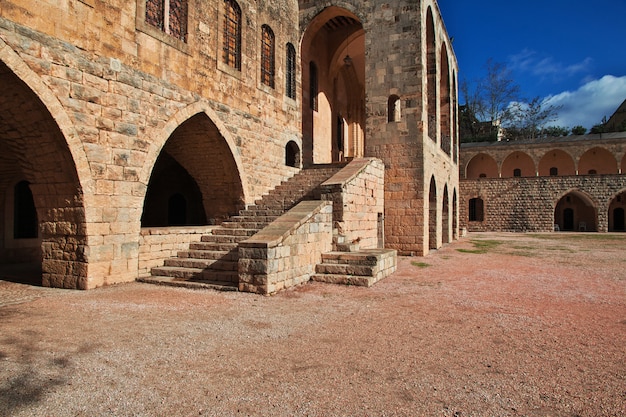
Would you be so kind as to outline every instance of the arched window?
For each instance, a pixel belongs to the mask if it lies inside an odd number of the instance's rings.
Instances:
[[[297,168],[300,164],[300,151],[297,143],[293,141],[289,141],[285,147],[285,164],[288,166]]]
[[[274,88],[275,84],[275,37],[271,28],[267,25],[262,25],[262,39],[261,62],[261,79],[262,83],[271,87]]]
[[[551,167],[549,171],[550,176],[558,176],[558,168],[556,167]]]
[[[319,91],[318,80],[318,72],[316,64],[312,60],[309,65],[309,75],[310,79],[309,83],[310,99],[310,108],[314,111],[318,111],[318,95]]]
[[[513,176],[516,177],[521,177],[521,169],[517,168],[516,167],[513,171]]]
[[[294,99],[296,98],[296,51],[294,46],[290,43],[288,43],[286,49],[286,94],[289,98]]]
[[[224,0],[225,10],[225,15],[223,39],[223,62],[228,65],[236,69],[241,70],[241,44],[242,30],[241,26],[242,14],[239,5],[233,0]]]
[[[469,221],[475,221],[482,222],[484,219],[484,204],[482,198],[473,198],[469,200]]]
[[[437,104],[438,100],[436,87],[437,73],[436,43],[433,13],[430,7],[428,7],[426,20],[426,38],[427,54],[426,58],[427,84],[428,133],[431,139],[436,142],[437,140]]]
[[[146,11],[145,19],[147,23],[186,43],[187,33],[187,23],[188,9],[187,0],[146,0],[145,13]]]
[[[395,122],[400,121],[401,117],[401,105],[400,98],[396,95],[391,95],[388,100],[388,122]]]
[[[36,210],[34,203],[33,196],[27,181],[21,181],[14,186],[14,238],[19,239],[36,238],[38,235],[38,222]]]

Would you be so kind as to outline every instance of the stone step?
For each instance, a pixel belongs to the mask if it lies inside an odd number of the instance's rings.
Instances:
[[[238,264],[237,260],[212,259],[190,258],[180,258],[170,258],[165,260],[164,265],[166,267],[170,267],[188,269],[200,269],[204,270],[208,269],[224,271],[236,271],[238,268]]]
[[[363,252],[352,252],[335,251],[322,254],[322,264],[340,264],[351,265],[374,266],[378,264],[381,258],[382,259],[393,256],[390,250],[390,254],[380,253],[381,254],[362,251]]]
[[[259,221],[263,221],[264,218],[277,218],[285,212],[283,210],[273,209],[262,209],[255,206],[251,206],[244,210],[240,210],[239,215],[247,218],[254,217],[259,219]],[[239,216],[234,216],[234,217],[230,219],[235,219]]]
[[[230,251],[201,250],[193,250],[181,251],[177,253],[177,257],[182,258],[190,258],[210,260],[225,260],[238,261],[238,249],[236,248]]]
[[[159,267],[151,268],[151,274],[155,276],[165,276],[173,278],[182,279],[188,279],[201,278],[203,270],[202,268],[183,268],[167,266],[163,266]]]
[[[238,270],[216,270],[208,269],[203,271],[202,278],[203,280],[215,282],[228,282],[234,284],[239,284]]]
[[[201,242],[216,243],[237,243],[242,241],[248,239],[249,236],[244,236],[222,235],[203,235],[201,238]]]
[[[249,229],[260,230],[270,224],[272,222],[256,221],[245,221],[249,219],[241,219],[241,221],[228,221],[221,223],[221,227],[229,229],[233,229],[240,228]]]
[[[145,276],[137,279],[137,281],[146,283],[171,286],[195,289],[209,289],[221,291],[238,291],[238,285],[232,282],[218,281],[212,281],[200,279],[190,280],[182,280],[166,276]]]
[[[244,236],[248,237],[253,235],[257,233],[258,229],[234,228],[216,228],[212,230],[213,236]]]
[[[193,251],[199,250],[200,251],[220,251],[218,252],[235,250],[239,247],[237,242],[229,242],[225,243],[217,242],[206,242],[200,241],[202,242],[193,242],[189,244],[189,249]]]
[[[377,282],[376,278],[372,277],[364,276],[344,275],[336,274],[314,274],[310,277],[312,281],[319,282],[335,284],[348,285],[370,287]]]
[[[316,273],[321,274],[330,274],[362,276],[374,276],[376,273],[377,266],[368,266],[349,264],[331,264],[323,263],[321,264],[317,264],[315,269]]]

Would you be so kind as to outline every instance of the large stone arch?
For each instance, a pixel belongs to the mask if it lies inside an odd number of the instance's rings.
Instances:
[[[606,174],[618,174],[618,167],[617,160],[613,154],[605,148],[601,147],[594,147],[589,149],[580,156],[578,163],[578,174],[581,175]]]
[[[364,155],[366,114],[365,107],[365,30],[359,12],[353,5],[341,3],[330,6],[321,4],[307,14],[312,17],[302,19],[301,24],[304,29],[301,41],[302,96],[302,138],[303,161],[305,165],[338,161],[348,157],[360,157]]]
[[[573,156],[564,150],[560,149],[552,149],[544,154],[540,160],[538,166],[538,176],[561,176],[576,175],[576,167]]]
[[[449,197],[448,186],[446,183],[443,190],[442,201],[442,244],[450,243],[451,235],[450,212],[450,208]]]
[[[608,232],[626,232],[626,221],[625,217],[626,211],[626,189],[622,189],[609,198],[608,209]]]
[[[593,199],[590,195],[578,189],[570,189],[559,197],[555,203],[554,218],[555,230],[566,231],[598,231],[598,202]]]
[[[499,178],[499,171],[497,162],[493,157],[485,153],[478,153],[470,159],[465,168],[465,179],[488,178]]]
[[[433,175],[429,183],[428,212],[428,245],[427,249],[438,249],[438,235],[439,237],[438,228],[438,209],[437,184]]]
[[[147,188],[142,217],[142,226],[173,226],[177,224],[193,225],[216,224],[236,213],[245,206],[245,177],[242,173],[241,162],[233,145],[223,134],[224,130],[218,127],[219,119],[210,119],[208,109],[191,105],[187,110],[193,114],[172,130],[168,127],[164,132],[171,132],[166,141],[160,144],[158,156],[150,158],[150,177]],[[174,198],[181,200],[184,208],[178,204],[176,210],[182,210],[186,215],[172,220],[170,204]],[[178,122],[179,118],[175,117],[172,123]],[[156,145],[150,154],[156,150]],[[178,116],[185,114],[179,112]]]
[[[0,39],[0,83],[3,92],[0,98],[0,140],[3,151],[0,163],[0,183],[5,195],[11,195],[13,191],[6,188],[12,183],[26,181],[30,189],[37,214],[39,250],[24,257],[22,241],[10,239],[11,220],[14,214],[5,210],[2,219],[2,245],[4,256],[0,256],[0,263],[10,263],[26,261],[34,267],[42,286],[85,289],[89,288],[88,269],[88,229],[85,209],[92,200],[93,181],[83,146],[75,129],[59,100],[38,75],[33,72],[17,54]]]
[[[515,177],[513,176],[532,177],[536,176],[536,170],[534,161],[527,153],[520,151],[511,152],[503,161],[500,172],[502,178]],[[518,173],[521,175],[516,175]]]
[[[231,155],[238,174],[238,180],[241,185],[243,202],[248,204],[249,192],[248,179],[244,169],[242,159],[235,141],[224,124],[207,102],[202,101],[198,101],[178,111],[166,124],[162,129],[155,133],[154,140],[147,153],[146,162],[142,168],[139,179],[147,187],[157,159],[168,141],[177,129],[193,117],[202,114],[214,125],[217,133],[221,136]]]

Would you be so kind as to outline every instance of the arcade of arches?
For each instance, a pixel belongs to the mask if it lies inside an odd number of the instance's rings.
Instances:
[[[626,136],[622,132],[582,140],[570,141],[566,138],[527,144],[522,149],[514,143],[467,144],[462,147],[462,181],[463,200],[461,209],[464,226],[470,230],[547,231],[583,231],[620,232],[625,231],[624,222],[626,179],[626,153],[623,146]]]

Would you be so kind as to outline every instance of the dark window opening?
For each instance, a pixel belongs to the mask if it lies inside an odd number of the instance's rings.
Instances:
[[[625,212],[623,208],[619,207],[620,208],[615,208],[613,212],[613,231],[625,231],[626,226],[625,217]]]
[[[521,177],[521,169],[517,168],[513,170],[513,176],[516,177]]]
[[[589,175],[595,175],[597,174],[597,170],[593,169],[590,169],[588,172]]]
[[[286,53],[286,94],[289,98],[294,99],[296,98],[296,54],[295,47],[290,43],[288,43]]]
[[[310,62],[309,69],[309,75],[310,79],[309,83],[310,99],[310,108],[314,111],[318,111],[318,95],[319,91],[318,82],[318,72],[316,64],[314,62]]]
[[[480,173],[482,174],[479,174],[479,178],[485,178],[488,176],[484,173]]]
[[[549,173],[550,176],[558,176],[558,168],[556,167],[551,167]]]
[[[473,198],[469,200],[469,221],[475,221],[480,222],[484,221],[484,204],[482,199],[478,198]]]
[[[287,143],[285,150],[285,165],[292,167],[299,167],[300,163],[300,153],[298,145],[293,140]]]
[[[238,70],[241,70],[241,43],[242,31],[241,24],[242,14],[239,5],[233,0],[225,0],[225,17],[223,39],[223,59],[224,63]]]
[[[396,95],[391,95],[388,100],[388,122],[396,122],[400,120],[401,116],[400,98]]]
[[[38,221],[33,196],[27,181],[21,181],[15,185],[14,190],[14,238],[18,239],[37,238],[38,234]]]
[[[262,45],[261,68],[261,79],[262,83],[271,87],[274,88],[275,84],[275,37],[271,28],[267,25],[263,25],[262,30]]]

